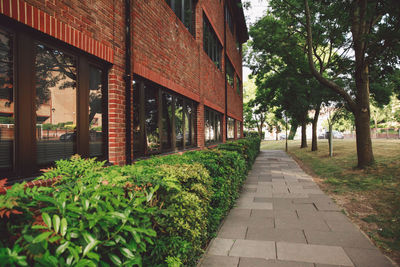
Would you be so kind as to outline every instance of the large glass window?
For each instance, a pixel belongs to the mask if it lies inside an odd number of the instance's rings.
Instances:
[[[183,146],[183,130],[184,132],[183,125],[184,120],[183,115],[183,99],[180,97],[176,97],[175,108],[175,123],[176,143],[176,147],[178,148],[182,148]]]
[[[222,121],[221,123],[222,118],[222,114],[214,110],[207,107],[205,107],[205,118],[204,116],[205,124],[205,140],[206,144],[209,144],[222,141],[221,129]]]
[[[240,139],[241,137],[241,122],[240,121],[236,121],[237,125],[236,123],[237,127],[236,129],[237,131],[237,139]]]
[[[166,92],[162,92],[162,122],[163,126],[162,139],[162,146],[163,150],[167,151],[172,149],[172,133],[173,133],[172,129],[173,125],[172,126],[173,116],[173,99],[172,95]]]
[[[232,64],[228,58],[226,56],[226,77],[228,84],[230,84],[232,87],[234,83],[234,69]]]
[[[186,146],[190,146],[193,144],[194,140],[194,119],[195,121],[194,114],[195,114],[194,110],[193,103],[189,101],[186,101],[185,104],[185,123],[184,129],[185,129],[184,133],[185,139],[185,144]]]
[[[104,120],[103,85],[103,70],[97,67],[91,66],[89,68],[90,73],[89,74],[89,126],[89,155],[92,157],[99,157],[104,156],[104,137],[102,129],[103,128]]]
[[[145,84],[145,122],[146,150],[146,154],[151,154],[159,152],[160,148],[160,141],[158,120],[159,102],[159,95],[158,88],[154,86]]]
[[[225,5],[225,18],[229,28],[232,34],[234,33],[234,26],[232,16],[230,11],[227,5]]]
[[[227,138],[230,139],[234,139],[235,133],[235,120],[232,118],[228,117],[227,122]]]
[[[192,0],[166,0],[167,4],[169,5],[176,15],[183,23],[189,31],[191,33],[194,35],[194,10]]]
[[[12,35],[0,30],[0,169],[11,169],[13,164],[14,122],[14,101],[13,68],[13,64]]]
[[[221,56],[222,46],[220,43],[218,38],[209,21],[205,15],[203,15],[203,48],[206,53],[219,69],[221,69]]]
[[[59,50],[51,48],[41,44],[36,44],[35,68],[36,72],[36,98],[35,103],[36,117],[37,163],[41,165],[50,163],[60,159],[68,158],[76,153],[76,141],[77,133],[76,129],[77,123],[77,102],[76,77],[77,71],[76,62],[74,58]]]
[[[196,107],[194,102],[182,96],[172,92],[147,80],[137,79],[134,81],[133,100],[133,126],[134,130],[133,135],[134,136],[133,145],[134,157],[146,156],[159,153],[185,149],[195,145],[195,129],[194,124]],[[159,129],[162,129],[160,134]]]
[[[241,95],[241,82],[238,75],[236,75],[236,90],[238,95]]]

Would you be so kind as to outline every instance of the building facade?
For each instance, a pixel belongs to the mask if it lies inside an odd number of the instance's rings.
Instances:
[[[15,179],[37,175],[41,169],[51,166],[55,160],[67,158],[74,154],[108,160],[115,164],[128,164],[138,158],[159,154],[209,146],[242,136],[242,43],[249,39],[240,0],[49,0],[0,0],[0,176]]]

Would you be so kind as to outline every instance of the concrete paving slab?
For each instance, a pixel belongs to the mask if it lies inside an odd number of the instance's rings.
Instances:
[[[234,243],[235,240],[231,239],[216,238],[211,241],[207,254],[208,252],[208,255],[214,255],[227,256]]]
[[[256,210],[251,210],[251,215],[249,216],[253,219],[262,218],[274,218],[274,211],[272,210],[262,210],[254,209]]]
[[[377,249],[366,249],[348,248],[344,248],[347,254],[351,259],[354,263],[356,267],[394,267],[397,265],[392,264],[392,262],[388,259]]]
[[[240,257],[239,267],[290,267],[314,267],[314,265],[310,263],[299,262],[287,261],[273,260],[269,260],[253,258],[246,258],[242,257],[241,259]]]
[[[355,266],[342,248],[337,246],[330,246],[314,245],[294,243],[277,242],[277,258],[281,260],[289,260],[302,262],[317,263],[338,265],[349,266]]]
[[[272,203],[266,203],[248,202],[241,202],[237,203],[237,208],[248,209],[255,209],[268,210],[272,210]]]
[[[229,253],[229,256],[244,257],[258,258],[269,259],[275,259],[276,257],[275,242],[267,241],[244,240],[236,240],[232,248]]]
[[[239,258],[237,257],[221,256],[211,255],[207,255],[203,260],[201,266],[208,267],[237,267],[239,263]]]
[[[279,241],[297,243],[307,243],[306,239],[302,230],[296,229],[281,229],[261,227],[253,226],[249,226],[246,235],[246,239],[253,240]]]
[[[276,217],[275,222],[275,226],[276,228],[285,229],[296,229],[307,230],[326,231],[330,231],[330,230],[327,224],[323,220],[307,219],[302,220],[300,219],[292,220],[288,220],[285,218],[280,217]]]
[[[319,219],[321,218],[327,221],[343,222],[347,223],[351,221],[341,212],[329,211],[311,211],[313,212],[302,210],[298,210],[297,213],[300,219],[309,218],[315,218]]]
[[[328,245],[354,248],[358,248],[373,249],[374,245],[360,232],[355,229],[351,232],[329,232],[309,230],[304,230],[308,243],[311,244]]]
[[[226,221],[222,227],[220,229],[217,236],[220,238],[231,239],[244,239],[246,235],[247,230],[247,226],[244,224],[241,225],[237,224],[233,224]]]
[[[357,231],[358,228],[352,223],[349,221],[335,221],[327,220],[326,222],[331,230],[333,231],[340,232],[352,232]]]

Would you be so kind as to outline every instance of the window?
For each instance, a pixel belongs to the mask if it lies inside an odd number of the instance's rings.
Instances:
[[[219,69],[221,69],[221,56],[222,46],[220,43],[218,38],[209,21],[205,15],[203,15],[203,48],[206,53]]]
[[[160,153],[186,149],[195,145],[195,125],[194,127],[196,103],[195,102],[172,92],[154,83],[138,77],[134,82],[133,99],[133,138],[134,136],[133,145],[134,157],[148,156]]]
[[[230,11],[227,5],[225,5],[225,19],[232,34],[232,36],[234,32],[234,28],[232,16]]]
[[[107,156],[107,118],[106,65],[101,61],[90,58],[76,50],[72,51],[65,47],[62,42],[46,40],[43,36],[40,40],[36,39],[37,33],[33,31],[17,30],[10,33],[4,30],[0,30],[0,176],[15,177],[31,176],[39,173],[39,169],[51,166],[56,160],[69,158],[72,154],[79,154],[84,157],[97,157],[105,160]]]
[[[12,169],[13,163],[14,137],[14,130],[15,126],[14,121],[15,118],[14,113],[14,95],[13,72],[13,36],[6,32],[0,30],[0,170],[8,170]]]
[[[238,75],[236,75],[236,90],[238,95],[241,95],[241,82]]]
[[[205,125],[205,144],[209,144],[217,142],[222,142],[221,125],[222,127],[222,114],[214,110],[207,107],[205,107],[205,115],[204,119]]]
[[[234,80],[234,69],[231,62],[230,62],[229,58],[226,57],[226,79],[229,85],[230,84],[233,88]]]
[[[235,120],[232,118],[228,117],[227,122],[227,138],[230,139],[234,139],[235,133]]]
[[[240,139],[241,137],[241,122],[240,121],[236,121],[237,125],[237,139]]]
[[[194,8],[193,0],[166,0],[167,4],[169,5],[176,15],[183,23],[192,35],[194,35]]]

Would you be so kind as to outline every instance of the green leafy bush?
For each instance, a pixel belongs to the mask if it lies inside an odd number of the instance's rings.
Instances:
[[[59,160],[55,168],[43,174],[39,179],[58,178],[52,187],[25,188],[26,183],[16,184],[4,195],[0,195],[0,266],[132,266],[194,266],[206,246],[217,230],[221,221],[233,205],[247,172],[259,151],[259,139],[252,138],[230,142],[215,149],[189,152],[179,155],[162,156],[136,162],[134,165],[105,167],[103,162],[98,162],[93,159],[85,160],[75,156],[68,160]]]

